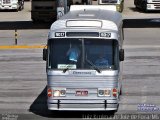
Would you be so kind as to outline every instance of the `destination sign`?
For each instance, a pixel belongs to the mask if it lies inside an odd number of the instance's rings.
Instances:
[[[100,37],[105,37],[110,38],[111,37],[111,33],[103,32],[101,34],[100,32]]]
[[[55,32],[55,37],[65,37],[65,32]]]

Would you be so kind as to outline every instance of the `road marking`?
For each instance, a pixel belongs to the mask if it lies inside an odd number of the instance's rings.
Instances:
[[[34,49],[39,48],[43,48],[47,45],[7,45],[5,46],[0,46],[0,49]]]
[[[143,94],[147,93],[147,86],[143,86],[141,90],[141,94],[142,94],[141,98],[141,102],[144,103],[148,102],[147,101],[147,96],[146,95],[144,96]]]

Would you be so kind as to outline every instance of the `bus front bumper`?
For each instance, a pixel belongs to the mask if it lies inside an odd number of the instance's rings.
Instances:
[[[59,99],[61,100],[48,100],[48,109],[51,110],[62,110],[66,111],[64,110],[68,111],[70,110],[83,111],[106,111],[117,110],[118,108],[118,100],[114,99],[116,100],[111,99],[107,100],[63,100]]]
[[[18,5],[16,4],[14,5],[0,5],[0,9],[3,10],[14,10],[18,9]]]
[[[156,4],[147,4],[147,10],[160,10],[160,3]]]

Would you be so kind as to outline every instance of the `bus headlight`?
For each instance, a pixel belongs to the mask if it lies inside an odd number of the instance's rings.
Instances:
[[[104,90],[98,90],[98,96],[104,96]]]
[[[54,90],[53,92],[53,96],[57,97],[60,96],[60,91],[58,90]]]
[[[52,97],[62,97],[66,96],[66,89],[65,88],[55,89],[48,88],[47,91],[47,95],[49,98]]]
[[[149,4],[148,3],[147,8],[151,8],[153,7]]]
[[[65,96],[66,94],[66,90],[61,90],[60,93],[61,96]]]
[[[98,95],[99,97],[104,96],[111,96],[110,92],[111,94],[111,90],[109,89],[100,89],[102,88],[98,89]]]
[[[53,90],[53,97],[60,97],[58,96],[62,97],[66,96],[66,89],[59,89],[61,90],[56,89],[58,90]]]
[[[116,10],[120,12],[121,10],[120,5],[116,5]]]

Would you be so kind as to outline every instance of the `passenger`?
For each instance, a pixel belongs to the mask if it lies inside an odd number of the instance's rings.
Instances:
[[[97,60],[95,61],[95,65],[98,66],[108,66],[108,64],[109,66],[108,61],[105,54],[104,53],[100,53]]]
[[[80,55],[80,51],[78,47],[74,45],[74,46],[71,47],[67,52],[67,56],[68,56],[70,61],[78,62],[77,61]]]

